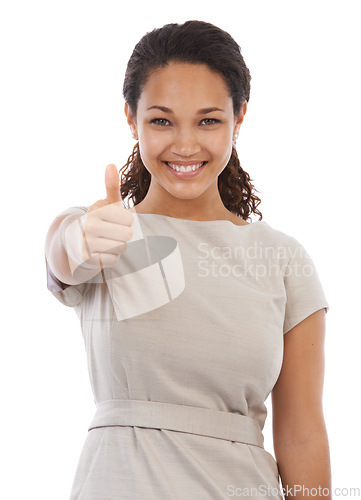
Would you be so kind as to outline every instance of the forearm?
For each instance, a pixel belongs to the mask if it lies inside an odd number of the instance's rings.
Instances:
[[[281,442],[275,449],[275,454],[279,469],[286,500],[297,499],[309,497],[313,499],[331,499],[332,497],[330,456],[328,440],[326,431],[324,430],[312,436],[308,436],[307,439],[298,441],[293,440]]]
[[[51,270],[60,281],[69,285],[74,285],[85,282],[98,274],[101,270],[99,263],[93,270],[85,266],[80,266],[76,269],[76,273],[72,272],[69,263],[69,258],[66,247],[61,233],[73,222],[81,216],[77,214],[69,215],[64,218],[56,219],[50,227],[46,238],[45,249],[45,255]]]

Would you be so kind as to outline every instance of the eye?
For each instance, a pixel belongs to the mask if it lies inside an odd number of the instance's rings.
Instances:
[[[206,122],[205,125],[214,125],[221,122],[219,121],[221,120],[216,119],[208,118],[201,120],[201,124],[202,122]]]
[[[157,118],[152,120],[151,119],[150,123],[153,123],[160,126],[164,126],[167,124],[164,122],[170,123],[169,121],[163,118]]]

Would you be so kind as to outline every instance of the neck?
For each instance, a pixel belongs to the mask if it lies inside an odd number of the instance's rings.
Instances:
[[[141,213],[157,214],[177,218],[196,220],[211,220],[228,218],[231,212],[224,206],[218,190],[218,185],[213,189],[210,188],[194,199],[183,199],[177,198],[162,190],[154,188],[152,188],[152,182],[147,193],[143,200],[132,209],[136,212]]]

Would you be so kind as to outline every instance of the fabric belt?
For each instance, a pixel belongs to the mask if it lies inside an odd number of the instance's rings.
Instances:
[[[240,414],[199,407],[142,400],[116,399],[101,402],[97,404],[97,409],[87,431],[101,427],[126,426],[142,427],[156,429],[163,429],[223,439],[256,446],[264,448],[264,439],[263,434],[257,422],[251,418]]]

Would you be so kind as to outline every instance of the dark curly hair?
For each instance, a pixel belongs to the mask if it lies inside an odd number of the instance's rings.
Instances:
[[[193,20],[180,24],[167,24],[162,27],[146,33],[136,45],[127,65],[123,87],[123,96],[135,117],[137,112],[137,105],[143,89],[152,71],[165,66],[170,62],[179,62],[195,64],[205,64],[212,70],[219,73],[225,80],[232,98],[234,115],[238,115],[243,101],[249,101],[251,76],[242,56],[240,47],[228,33],[210,23]],[[254,193],[255,189],[248,174],[241,167],[235,147],[232,147],[232,153],[228,163],[218,177],[218,188],[223,203],[227,209],[246,220],[250,218],[250,212],[259,215],[262,221],[262,214],[256,207],[262,202]],[[152,176],[145,167],[141,158],[137,142],[126,163],[121,169],[121,195],[123,200],[129,196],[135,205],[141,202],[147,194]]]

